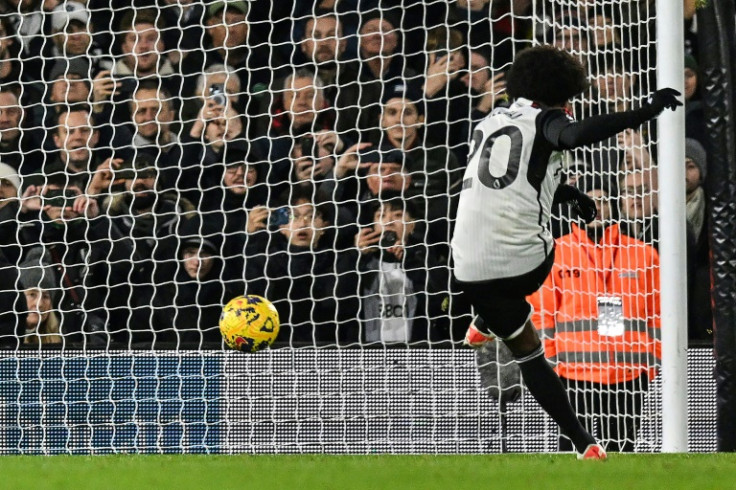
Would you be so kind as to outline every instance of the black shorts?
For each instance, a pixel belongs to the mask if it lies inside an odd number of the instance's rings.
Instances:
[[[527,296],[537,291],[544,282],[551,270],[554,262],[554,248],[542,264],[533,270],[523,275],[478,282],[456,282],[466,299],[474,308],[475,312],[483,321],[485,328],[477,325],[481,330],[488,330],[498,337],[503,339],[511,336],[523,326],[529,318],[533,308],[526,300]]]

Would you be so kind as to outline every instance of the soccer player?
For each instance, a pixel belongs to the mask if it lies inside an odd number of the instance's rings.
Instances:
[[[587,85],[585,68],[577,59],[566,52],[551,46],[539,46],[519,52],[507,76],[507,93],[515,102],[508,108],[497,108],[474,129],[471,144],[469,162],[464,176],[452,246],[455,278],[465,298],[473,306],[477,316],[466,334],[466,344],[477,347],[497,337],[504,341],[515,357],[529,391],[572,441],[580,459],[606,459],[606,452],[582,426],[570,404],[562,384],[545,357],[537,331],[530,320],[532,309],[525,297],[541,287],[554,262],[554,244],[549,225],[551,206],[555,203],[569,203],[584,221],[591,222],[597,215],[596,202],[572,186],[560,185],[562,162],[560,151],[602,141],[628,128],[635,128],[658,115],[666,108],[674,110],[683,103],[676,100],[680,93],[670,88],[658,90],[637,110],[601,115],[576,122],[565,109],[570,99],[585,90]]]

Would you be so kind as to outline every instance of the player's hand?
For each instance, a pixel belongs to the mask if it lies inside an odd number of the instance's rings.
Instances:
[[[565,184],[561,184],[556,190],[553,202],[555,204],[568,203],[578,215],[583,219],[586,224],[594,221],[598,213],[595,201],[586,194],[575,187]]]
[[[678,106],[682,106],[684,104],[676,98],[682,95],[680,92],[671,88],[664,88],[654,92],[649,96],[645,105],[651,112],[655,116],[659,115],[665,109],[670,109],[674,111]]]
[[[574,211],[583,219],[586,224],[588,224],[595,220],[598,214],[598,210],[595,201],[586,194],[581,192],[580,191],[578,198],[569,203]]]

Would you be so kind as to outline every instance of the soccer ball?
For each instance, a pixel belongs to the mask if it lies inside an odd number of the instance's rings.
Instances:
[[[219,323],[220,330],[225,342],[230,348],[246,352],[256,352],[270,346],[278,336],[280,325],[278,312],[272,303],[263,297],[255,295],[247,295],[234,298],[224,306]]]

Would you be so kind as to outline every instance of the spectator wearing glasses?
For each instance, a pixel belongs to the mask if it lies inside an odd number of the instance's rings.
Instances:
[[[354,311],[350,312],[341,307],[341,293],[337,291],[339,271],[335,270],[336,256],[329,237],[333,206],[317,193],[296,186],[288,198],[288,204],[270,210],[271,217],[263,216],[252,212],[248,220],[261,220],[248,226],[261,230],[249,235],[246,250],[246,293],[266,296],[273,302],[279,312],[281,324],[278,340],[291,343],[334,344],[341,334],[338,329],[342,319],[354,316]]]

